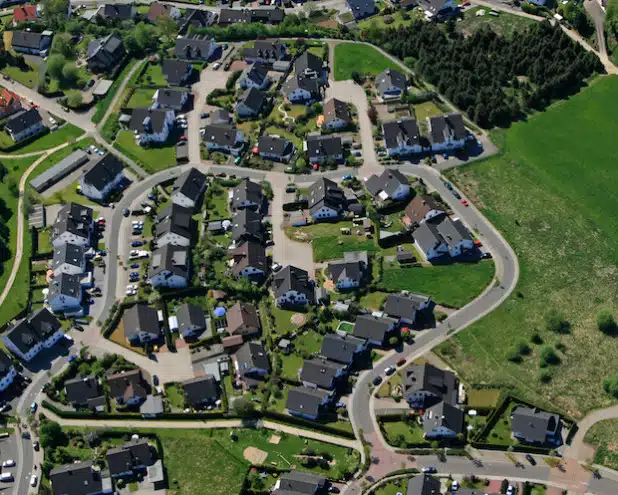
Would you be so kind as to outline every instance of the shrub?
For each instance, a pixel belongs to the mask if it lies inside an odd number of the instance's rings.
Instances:
[[[531,336],[531,342],[535,344],[539,345],[543,343],[543,340],[541,336],[538,331],[534,331],[532,335]]]
[[[615,335],[618,331],[618,326],[611,311],[606,309],[601,309],[597,314],[596,320],[599,330],[607,335]]]
[[[512,362],[515,363],[521,363],[522,359],[521,355],[517,349],[513,349],[507,353],[507,359]]]
[[[546,369],[540,371],[539,376],[539,381],[542,383],[550,383],[553,377],[550,371]]]
[[[553,332],[562,334],[569,333],[570,329],[570,325],[562,313],[555,309],[552,309],[547,315],[546,320],[546,324],[548,329]]]
[[[541,346],[540,355],[540,363],[541,367],[545,367],[549,365],[556,365],[560,363],[560,358],[552,346],[548,345]]]
[[[605,378],[603,382],[603,387],[605,392],[609,394],[615,398],[618,398],[618,375],[612,375]]]
[[[522,340],[516,345],[518,353],[522,355],[526,355],[530,354],[531,350],[530,346],[528,345],[526,341]]]

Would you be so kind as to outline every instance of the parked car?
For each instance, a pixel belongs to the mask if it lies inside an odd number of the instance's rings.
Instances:
[[[461,204],[466,207],[470,206],[469,205],[469,202],[465,199],[461,199]]]
[[[134,263],[130,265],[130,268],[135,269],[139,268],[140,266],[140,264],[136,263]]]
[[[461,200],[461,196],[456,190],[452,190],[452,192],[455,198],[459,200],[460,198]]]
[[[33,415],[35,413],[38,407],[37,403],[36,402],[32,402],[30,409],[30,411]]]
[[[2,467],[4,468],[8,467],[12,467],[16,465],[16,464],[14,460],[7,460],[2,463]]]
[[[130,214],[130,210],[127,208],[126,207],[123,211],[123,215],[124,217],[128,217]]]
[[[490,259],[492,258],[492,254],[490,252],[486,252],[481,255],[482,260],[483,259]]]
[[[532,455],[526,453],[525,458],[532,466],[535,466],[536,464],[536,462]]]
[[[390,366],[386,368],[385,369],[384,371],[387,376],[388,376],[392,374],[396,371],[396,368],[394,366]]]
[[[449,190],[453,190],[453,187],[449,182],[445,181],[443,183],[445,187]]]
[[[372,381],[373,385],[377,386],[378,385],[382,382],[382,377],[380,376],[376,376]]]
[[[38,478],[37,475],[33,474],[31,477],[30,481],[30,485],[33,487],[36,487],[38,482]]]
[[[33,443],[33,447],[35,451],[39,451],[40,449],[40,445],[38,441],[36,441]]]
[[[143,241],[132,241],[131,243],[131,247],[139,247],[143,245],[144,244]]]
[[[71,363],[77,360],[79,358],[75,355],[70,355],[68,358],[68,362]]]
[[[436,467],[432,466],[427,466],[422,468],[422,473],[436,473],[437,471]]]
[[[398,360],[396,364],[398,365],[396,366],[401,366],[405,364],[406,362],[406,358],[402,358]]]

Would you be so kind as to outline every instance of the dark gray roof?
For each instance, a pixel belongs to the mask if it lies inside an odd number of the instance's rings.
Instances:
[[[383,131],[386,147],[388,149],[398,147],[400,143],[404,143],[408,146],[413,146],[420,145],[420,135],[416,120],[412,118],[406,118],[383,123]]]
[[[307,136],[307,153],[310,158],[318,157],[318,158],[322,157],[327,158],[331,157],[333,158],[343,153],[341,138],[337,136]]]
[[[352,123],[352,116],[348,104],[335,98],[332,98],[323,105],[324,123],[326,124],[331,121],[336,119],[340,119],[348,123]]]
[[[143,415],[147,415],[160,414],[164,412],[163,397],[160,395],[152,396],[154,395],[148,395],[145,400],[140,407],[140,413]]]
[[[24,354],[28,352],[32,348],[40,341],[39,337],[33,328],[29,324],[27,319],[22,319],[12,325],[6,335],[7,338],[16,346],[18,350]]]
[[[462,115],[458,113],[452,113],[447,115],[432,116],[428,117],[431,131],[430,138],[432,144],[439,144],[444,142],[448,139],[461,140],[466,138],[468,134],[464,124]]]
[[[439,427],[445,427],[457,433],[464,433],[464,414],[462,410],[444,401],[442,401],[426,410],[423,419],[423,429],[425,433],[428,433]]]
[[[41,308],[29,316],[28,319],[30,327],[31,327],[41,340],[46,339],[57,331],[61,329],[62,325],[58,319],[46,308]]]
[[[111,492],[112,487],[111,480],[108,476],[102,476],[100,470],[93,465],[92,461],[80,461],[80,462],[63,465],[52,469],[49,477],[52,484],[53,495],[89,495],[95,493],[103,493],[104,490]]]
[[[397,318],[404,318],[413,320],[421,305],[429,301],[430,298],[418,295],[389,294],[385,301],[384,310],[389,316]]]
[[[257,342],[246,342],[236,353],[236,361],[237,361],[240,373],[244,374],[244,370],[247,370],[253,368],[261,369],[270,372],[270,363],[268,355],[261,343]]]
[[[285,53],[285,45],[277,40],[255,40],[253,47],[247,47],[243,49],[243,57],[252,59],[279,60]]]
[[[258,149],[259,153],[273,154],[281,157],[290,154],[292,151],[292,143],[285,138],[268,136],[261,136],[258,140]]]
[[[435,396],[441,398],[449,404],[456,404],[458,391],[458,381],[455,375],[450,371],[441,369],[427,363],[422,364],[415,364],[409,367],[405,370],[404,383],[405,392],[410,393],[423,391],[429,392]]]
[[[37,109],[31,107],[31,109],[16,113],[7,120],[5,127],[7,130],[13,134],[18,134],[42,122],[42,119]]]
[[[330,278],[335,281],[347,279],[359,281],[363,278],[364,268],[360,262],[353,262],[342,261],[338,262],[332,262],[327,265],[327,270]]]
[[[65,231],[85,239],[89,237],[93,218],[93,211],[90,207],[83,206],[77,203],[70,203],[63,206],[58,213],[55,223],[54,223],[51,235],[52,241],[57,237],[62,235]]]
[[[147,394],[145,387],[145,383],[139,368],[131,370],[118,372],[119,373],[108,374],[107,378],[107,382],[109,389],[109,395],[112,397],[123,397],[127,400],[133,397],[138,397],[145,398]]]
[[[125,51],[121,36],[115,32],[104,37],[89,42],[87,48],[87,60],[90,62],[95,62],[100,66],[109,67],[118,62],[123,55],[124,57]]]
[[[248,11],[244,9],[238,9],[222,8],[219,15],[218,22],[219,25],[226,25],[231,24],[246,23],[250,22],[250,15]]]
[[[185,33],[191,25],[196,28],[200,28],[211,27],[216,21],[218,16],[216,13],[205,10],[201,10],[188,8],[183,19],[181,20],[180,33]]]
[[[187,402],[192,406],[197,406],[206,402],[215,402],[219,396],[219,392],[216,380],[213,376],[209,375],[201,376],[183,382],[183,387],[186,397]]]
[[[560,419],[559,415],[546,412],[536,408],[532,408],[517,406],[512,412],[512,432],[516,433],[528,440],[540,443],[546,442],[546,431],[554,431]]]
[[[409,181],[406,176],[396,169],[385,169],[380,176],[372,175],[365,184],[368,190],[373,196],[377,196],[383,190],[389,197],[392,196],[400,185],[409,185]]]
[[[145,332],[150,334],[152,338],[157,339],[160,335],[160,330],[157,312],[157,310],[142,303],[139,303],[125,310],[123,316],[123,324],[125,336],[129,338],[141,332]]]
[[[261,86],[266,78],[267,77],[268,69],[264,64],[258,63],[253,63],[246,69],[243,76],[250,80],[256,84]]]
[[[262,223],[262,219],[260,214],[251,209],[241,209],[234,213],[232,220],[232,240],[237,243],[244,239],[252,238],[259,242],[263,242],[265,233],[265,230]]]
[[[333,389],[333,381],[339,371],[340,372],[345,365],[324,359],[316,358],[312,359],[304,359],[302,370],[300,374],[300,380],[303,382],[307,382],[312,383],[321,388],[329,389]]]
[[[440,495],[441,485],[440,480],[425,474],[420,474],[408,479],[407,490],[406,495]]]
[[[460,220],[453,221],[447,216],[441,216],[441,217],[428,220],[419,226],[414,232],[414,239],[424,251],[428,250],[443,242],[450,247],[455,247],[461,240],[470,240],[471,237],[469,232]]]
[[[13,31],[13,35],[12,39],[11,44],[14,48],[16,46],[31,49],[39,49],[41,45],[41,41],[45,38],[50,37],[46,34],[27,31]]]
[[[286,403],[286,407],[288,410],[310,415],[318,415],[320,406],[328,395],[329,397],[329,392],[305,387],[296,387],[288,391],[288,397]]]
[[[343,190],[333,181],[324,177],[321,177],[308,187],[308,204],[311,212],[318,211],[323,205],[337,211],[345,209],[347,202]]]
[[[151,465],[154,461],[151,449],[147,439],[143,438],[141,439],[134,439],[127,442],[119,447],[109,449],[106,454],[106,458],[111,476],[113,476],[132,471],[135,467]]]
[[[309,303],[312,303],[314,299],[314,293],[312,285],[310,284],[308,272],[292,265],[288,265],[273,275],[273,282],[275,297],[279,297],[291,290],[296,291],[306,296]]]
[[[99,397],[101,394],[97,378],[93,375],[88,377],[80,377],[68,380],[65,382],[66,396],[69,402],[76,405],[82,405],[86,404],[88,399]]]
[[[182,334],[185,328],[192,328],[197,327],[205,329],[206,327],[206,317],[203,308],[194,304],[184,303],[177,308],[176,314],[179,330]]]
[[[355,18],[358,19],[365,17],[372,14],[376,10],[376,6],[374,0],[347,0],[347,4]]]
[[[252,304],[244,302],[238,302],[230,307],[227,314],[227,329],[230,334],[233,334],[242,327],[247,327],[259,330],[261,327],[260,322],[256,308]]]
[[[172,203],[161,212],[157,217],[156,232],[156,237],[159,238],[169,232],[172,232],[185,238],[191,241],[193,238],[193,227],[192,210],[177,204]]]
[[[183,98],[187,93],[186,89],[159,88],[157,91],[157,95],[156,102],[163,107],[176,107],[181,105]]]
[[[311,72],[315,72],[320,73],[323,69],[323,61],[320,57],[309,51],[305,51],[295,60],[294,65],[294,70],[296,74],[306,73]]]
[[[210,124],[205,127],[204,137],[204,141],[213,143],[219,146],[229,146],[231,147],[235,145],[237,138],[238,131],[236,126],[227,124]]]
[[[387,89],[393,87],[399,88],[403,91],[407,88],[407,79],[405,75],[399,71],[395,70],[389,68],[384,71],[376,76],[375,83],[377,88],[381,94]]]
[[[448,0],[420,0],[420,4],[423,8],[423,9],[428,11],[434,15],[440,12],[444,7]]]
[[[149,277],[155,276],[164,271],[168,271],[175,275],[188,279],[190,266],[190,250],[186,247],[175,246],[171,243],[163,246],[152,252],[152,260],[149,271]]]
[[[206,183],[206,176],[195,168],[192,167],[179,176],[174,183],[172,191],[181,193],[188,198],[194,201],[196,201],[205,189]]]
[[[12,361],[10,357],[4,352],[0,350],[0,379],[4,378],[11,370],[14,366]]]
[[[212,39],[205,36],[194,35],[196,36],[189,36],[177,39],[175,46],[174,55],[179,58],[184,59],[201,59],[206,57],[210,51],[212,43]]]
[[[281,91],[286,95],[298,89],[303,89],[309,92],[311,96],[315,98],[319,97],[320,93],[321,84],[318,79],[314,79],[307,77],[303,77],[299,74],[295,74],[287,80],[282,87]]]
[[[162,109],[154,109],[150,107],[142,107],[140,108],[135,108],[131,115],[131,120],[129,121],[128,128],[133,131],[138,131],[139,134],[143,134],[160,133],[165,129],[167,113],[170,110]]]
[[[102,17],[117,20],[128,20],[133,18],[135,6],[134,4],[105,4],[102,10]]]
[[[290,472],[282,474],[279,480],[279,488],[273,492],[276,495],[314,495],[325,488],[327,484],[327,478],[323,476],[311,473],[294,470],[290,471]]]
[[[81,279],[79,275],[73,275],[62,273],[53,278],[49,285],[48,299],[50,300],[59,295],[63,295],[81,299],[82,294]]]
[[[121,173],[124,168],[124,163],[111,153],[108,153],[104,156],[87,171],[84,176],[84,181],[97,189],[97,190],[102,191],[108,184],[112,183],[119,173]]]
[[[66,243],[57,248],[53,248],[53,253],[52,270],[66,263],[73,266],[80,267],[83,265],[84,261],[85,250],[82,246]]]
[[[343,336],[332,334],[327,334],[324,338],[321,349],[320,354],[330,360],[346,364],[351,363],[358,347],[365,344],[366,340],[350,335]]]
[[[282,22],[284,15],[283,9],[275,8],[241,9],[236,9],[222,8],[219,15],[219,19],[218,23],[221,25],[227,25],[241,23],[261,22],[271,24]]]
[[[261,205],[263,201],[262,186],[246,178],[233,188],[232,207],[236,208],[237,206],[245,201]]]
[[[251,88],[246,90],[245,90],[238,100],[238,104],[243,104],[250,109],[255,113],[259,113],[263,106],[266,99],[266,93],[263,92],[256,88]]]
[[[220,108],[211,113],[211,122],[214,124],[222,124],[231,122],[231,117],[228,111]]]
[[[30,184],[37,192],[41,192],[51,185],[51,183],[56,182],[89,160],[88,154],[83,149],[77,149],[68,156],[30,181]]]
[[[191,63],[183,60],[167,59],[162,62],[162,72],[168,83],[174,85],[180,85],[187,76],[193,69]]]
[[[250,240],[243,243],[243,244],[232,251],[232,255],[236,262],[232,268],[232,272],[237,275],[244,269],[250,266],[266,272],[267,266],[266,252],[264,246],[261,244]]]
[[[354,336],[371,340],[383,341],[387,332],[389,331],[389,328],[396,324],[396,320],[388,317],[378,317],[367,314],[362,314],[357,317],[354,328]]]

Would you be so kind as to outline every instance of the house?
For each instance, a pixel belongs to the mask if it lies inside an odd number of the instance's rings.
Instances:
[[[243,302],[238,302],[229,308],[227,314],[227,330],[231,335],[240,334],[244,336],[258,334],[261,329],[261,325],[256,308],[252,304]]]
[[[114,33],[101,38],[89,42],[87,48],[87,64],[90,71],[96,73],[100,73],[109,71],[118,65],[126,55],[126,51],[121,36]]]
[[[234,213],[232,220],[232,240],[235,245],[239,245],[243,242],[250,240],[259,243],[264,243],[266,233],[262,221],[261,215],[252,209],[246,208]]]
[[[271,64],[278,61],[285,59],[287,55],[286,50],[286,45],[278,40],[256,40],[252,46],[243,49],[243,57],[247,63]]]
[[[214,40],[205,36],[195,35],[192,36],[187,36],[176,39],[174,54],[178,59],[197,60],[209,60],[217,48]]]
[[[83,246],[67,243],[53,248],[53,257],[51,267],[54,273],[54,277],[58,277],[60,274],[64,273],[72,275],[78,275],[86,273],[85,250]]]
[[[123,173],[124,163],[114,155],[108,152],[85,173],[80,178],[80,190],[83,195],[92,200],[99,201],[103,201],[123,181],[125,177]]]
[[[444,207],[431,195],[416,195],[404,209],[405,215],[403,219],[406,224],[414,226],[417,226],[431,219],[445,215]]]
[[[220,124],[210,124],[205,127],[204,134],[204,143],[209,151],[219,151],[237,156],[242,150],[245,144],[243,132],[232,125]]]
[[[243,72],[238,81],[239,87],[243,89],[247,89],[254,88],[262,90],[266,89],[269,85],[271,81],[268,75],[268,68],[262,63],[255,62],[248,66]]]
[[[155,23],[159,17],[166,17],[171,19],[176,20],[180,19],[181,15],[180,10],[176,7],[170,5],[166,5],[158,2],[153,2],[150,6],[149,10],[147,14],[147,18],[150,22]]]
[[[422,364],[414,364],[405,369],[404,374],[404,396],[412,409],[425,409],[436,404],[441,401],[453,405],[457,404],[459,382],[453,372],[438,368],[428,363]]]
[[[194,208],[201,202],[202,196],[206,188],[206,176],[195,168],[191,168],[183,173],[174,181],[171,197],[174,204],[187,208]]]
[[[289,162],[295,151],[295,145],[290,141],[282,137],[262,136],[258,140],[258,153],[261,158],[285,163]]]
[[[299,373],[300,380],[305,387],[312,388],[320,388],[330,390],[335,389],[336,381],[345,375],[347,366],[340,363],[319,358],[305,359],[302,368]]]
[[[383,346],[387,344],[388,338],[389,336],[393,335],[396,326],[397,320],[389,317],[379,317],[369,314],[362,314],[357,317],[354,327],[353,335],[360,338],[366,339],[368,343],[377,346]]]
[[[123,371],[116,373],[107,375],[107,384],[109,388],[109,396],[115,399],[117,403],[129,406],[133,406],[142,403],[146,398],[147,394],[146,383],[139,368],[128,371]]]
[[[384,312],[390,317],[398,319],[398,325],[413,325],[415,321],[417,312],[421,311],[430,307],[432,302],[430,297],[413,294],[389,294],[386,298],[384,306]]]
[[[320,164],[328,161],[339,162],[343,160],[343,148],[341,138],[337,136],[315,136],[307,136],[306,144],[308,159],[311,164]]]
[[[333,181],[325,177],[321,177],[308,188],[308,205],[310,213],[313,219],[317,221],[339,218],[345,213],[347,205],[347,201],[343,190]]]
[[[384,139],[384,143],[388,156],[399,156],[423,152],[423,147],[421,143],[421,136],[415,119],[409,118],[396,120],[383,123],[382,127]]]
[[[90,376],[86,377],[79,377],[65,381],[66,400],[76,409],[88,407],[88,402],[92,399],[96,399],[103,395],[101,388],[97,379],[95,376]]]
[[[235,24],[251,23],[249,11],[244,9],[236,9],[222,8],[219,15],[218,22],[218,26],[227,26]]]
[[[18,321],[10,327],[6,333],[2,336],[2,341],[6,348],[24,361],[30,361],[40,352],[45,348],[50,348],[59,340],[65,336],[62,330],[62,325],[54,315],[46,308],[41,308],[27,318]]]
[[[360,354],[366,350],[366,340],[347,334],[343,335],[333,334],[326,334],[324,338],[321,349],[320,355],[331,361],[343,364],[349,367],[353,362],[356,356]]]
[[[401,96],[407,89],[407,77],[401,72],[389,68],[376,76],[375,83],[376,87],[382,98],[392,98]]]
[[[410,186],[408,178],[396,169],[385,169],[380,176],[374,175],[370,176],[365,183],[365,187],[376,200],[381,201],[393,200],[394,201],[401,201],[408,198],[411,192]]]
[[[4,118],[17,112],[22,110],[21,98],[16,94],[12,92],[5,88],[0,88],[0,118]]]
[[[374,0],[347,0],[347,5],[355,20],[359,20],[371,16],[375,14],[377,10]]]
[[[5,130],[14,141],[18,142],[42,132],[45,128],[38,110],[34,108],[29,109],[15,114],[8,119],[5,125]]]
[[[250,9],[249,12],[250,18],[250,22],[258,22],[271,25],[275,25],[280,23],[284,20],[285,13],[284,9],[275,7],[273,8],[264,8]]]
[[[271,372],[271,368],[268,355],[262,344],[258,342],[247,342],[239,348],[234,357],[234,362],[235,372],[239,379],[244,381],[246,385],[251,386],[257,385],[257,380],[266,376]]]
[[[247,241],[240,246],[232,250],[233,265],[231,271],[235,278],[249,278],[262,277],[266,274],[267,268],[267,262],[265,249],[263,245],[252,241]]]
[[[548,445],[557,446],[562,444],[561,429],[562,431],[562,423],[559,415],[543,411],[537,408],[532,408],[520,406],[516,406],[512,411],[511,416],[511,425],[512,435],[521,442],[529,444]]]
[[[326,102],[323,107],[323,115],[324,117],[323,128],[333,131],[347,128],[353,125],[353,119],[348,104],[335,98],[332,98]]]
[[[312,420],[317,420],[319,416],[332,397],[332,392],[301,386],[300,386],[289,390],[286,405],[287,410],[291,415]]]
[[[470,135],[465,127],[462,115],[458,113],[449,113],[451,114],[427,117],[430,141],[432,150],[438,152],[460,149],[464,147],[466,142]]]
[[[112,481],[108,474],[103,475],[99,467],[94,465],[92,461],[81,461],[52,468],[49,474],[53,495],[95,495],[112,494],[113,490]]]
[[[188,287],[191,275],[190,264],[191,260],[189,248],[175,245],[168,243],[153,251],[152,258],[148,274],[149,280],[154,288],[183,288]]]
[[[151,342],[159,341],[161,336],[160,324],[158,319],[157,310],[142,303],[138,303],[124,311],[123,318],[123,325],[125,336],[129,343],[134,346],[143,346]]]
[[[368,265],[368,259],[367,252],[344,252],[344,260],[336,262],[332,262],[327,265],[327,275],[335,284],[338,289],[347,289],[359,287],[363,284]]]
[[[415,245],[423,254],[428,261],[447,255],[454,257],[460,256],[466,251],[474,248],[473,240],[469,232],[460,220],[452,220],[447,216],[442,216],[425,222],[418,227],[414,232],[414,239]]]
[[[255,88],[249,88],[240,97],[236,104],[235,110],[238,116],[242,118],[246,118],[257,117],[261,111],[267,98],[265,93]]]
[[[8,388],[13,382],[17,374],[16,370],[12,361],[10,357],[4,352],[0,350],[0,392],[2,392]]]
[[[57,314],[60,313],[71,314],[83,312],[82,304],[83,294],[83,290],[80,276],[62,273],[58,276],[53,278],[49,284],[49,291],[47,295],[47,301],[52,311]]]
[[[98,8],[96,15],[97,16],[107,20],[120,21],[133,20],[137,14],[137,10],[135,4],[131,3],[132,4],[106,4]]]
[[[263,206],[264,198],[261,185],[251,181],[249,178],[245,178],[237,185],[233,189],[231,195],[231,205],[233,210],[238,210],[246,208],[250,208],[256,210]]]
[[[306,271],[291,265],[288,265],[273,275],[273,289],[277,305],[281,307],[294,306],[303,306],[307,304],[313,304],[314,300],[314,286],[313,282],[309,280],[309,275]]]
[[[204,375],[188,380],[182,383],[186,398],[186,401],[188,405],[195,409],[200,409],[213,404],[219,399],[219,390],[218,385],[214,377],[210,375]]]
[[[153,107],[159,109],[169,109],[177,111],[181,111],[187,103],[189,98],[189,92],[185,90],[166,88],[158,88],[155,92],[152,98],[153,102]]]
[[[199,29],[211,27],[214,25],[218,17],[216,13],[205,10],[202,10],[187,8],[184,16],[180,21],[179,33],[184,34],[191,29]]]
[[[326,85],[328,77],[328,68],[325,64],[322,58],[309,51],[305,51],[294,61],[294,71],[297,77],[312,79],[316,79],[322,85]]]
[[[427,439],[452,439],[465,433],[464,424],[464,412],[460,409],[444,401],[428,408],[423,415],[423,425],[424,437]]]
[[[423,9],[425,13],[425,16],[429,18],[442,15],[447,13],[450,11],[455,10],[456,6],[456,2],[453,0],[419,0],[419,4]]]
[[[145,107],[140,107],[133,110],[128,126],[128,128],[136,134],[136,140],[142,147],[152,142],[157,143],[164,143],[168,138],[170,132],[173,128],[175,123],[175,116],[174,111],[166,109],[160,109]]]
[[[425,474],[419,474],[408,479],[406,495],[438,495],[441,491],[441,484],[440,480],[429,475]]]
[[[243,345],[243,339],[242,335],[232,335],[234,336],[222,337],[221,342],[222,346],[225,352],[230,353],[234,352]]]
[[[179,306],[176,311],[176,317],[178,325],[178,330],[182,335],[184,339],[194,339],[199,337],[206,329],[206,317],[203,309],[197,305],[186,303]]]
[[[13,10],[13,26],[26,22],[36,22],[39,16],[38,7],[37,5],[22,5],[24,6],[15,7]]]
[[[132,477],[136,475],[145,473],[147,467],[154,463],[154,457],[150,446],[147,439],[143,438],[134,438],[120,446],[109,449],[106,454],[106,458],[110,474],[113,479]]]
[[[64,244],[69,243],[85,247],[89,247],[90,243],[90,238],[93,226],[93,211],[90,207],[83,206],[77,203],[68,203],[61,208],[52,227],[51,238],[51,242],[54,247],[58,247]]]
[[[327,85],[328,73],[328,68],[322,59],[318,56],[308,51],[306,51],[296,59],[294,63],[294,73],[282,87],[282,92],[291,102],[306,101],[322,98],[322,89]]]
[[[11,48],[15,51],[21,53],[43,56],[46,56],[51,45],[53,35],[52,31],[46,30],[40,33],[31,31],[12,31]]]
[[[284,473],[283,472],[275,484],[273,495],[322,495],[327,493],[328,481],[326,477],[311,473],[294,470]]]
[[[211,113],[210,122],[212,124],[218,125],[225,124],[231,124],[232,118],[226,110],[218,108]]]
[[[162,62],[162,72],[169,86],[179,86],[187,84],[193,73],[193,67],[191,63],[183,60],[167,59]]]
[[[193,210],[176,204],[172,203],[157,215],[157,222],[155,226],[157,246],[160,248],[168,244],[181,247],[190,247],[193,242],[195,226],[192,218]]]
[[[163,397],[160,395],[153,395],[149,394],[141,405],[140,408],[140,413],[144,419],[152,419],[157,417],[164,413],[164,408]]]

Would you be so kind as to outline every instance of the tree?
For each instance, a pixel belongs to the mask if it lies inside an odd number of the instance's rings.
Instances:
[[[62,70],[62,77],[66,84],[72,86],[76,84],[79,77],[79,72],[77,66],[73,63],[69,63],[64,66]]]
[[[47,71],[51,77],[58,79],[62,77],[63,70],[66,64],[66,60],[64,56],[59,54],[54,54],[56,55],[52,55],[48,58],[47,65]]]
[[[42,0],[41,3],[42,11],[41,15],[46,27],[56,29],[61,23],[65,22],[68,16],[69,0]]]
[[[610,395],[615,398],[618,398],[618,375],[610,375],[604,379],[603,383],[603,387],[606,393]]]
[[[39,433],[40,439],[40,444],[43,449],[49,449],[53,450],[57,447],[66,445],[68,441],[66,434],[62,431],[62,427],[58,423],[51,421],[46,421],[41,425]]]
[[[73,43],[72,36],[68,33],[60,33],[55,35],[53,40],[52,53],[55,54],[59,54],[63,56],[67,59],[74,59],[76,56],[75,44]]]
[[[548,365],[556,365],[560,363],[560,358],[554,349],[551,345],[543,345],[540,350],[540,363],[541,367],[545,367]]]
[[[562,334],[569,333],[570,329],[570,325],[562,313],[555,309],[549,311],[546,317],[546,324],[548,329],[553,332]]]
[[[244,397],[239,397],[233,401],[232,406],[232,410],[234,414],[240,417],[247,417],[252,415],[255,409],[253,403],[248,399]]]
[[[396,336],[391,336],[389,339],[389,345],[394,346],[396,346],[399,342],[399,338]]]
[[[83,103],[83,97],[80,91],[69,91],[66,97],[66,102],[68,107],[72,108],[76,108],[80,107]]]
[[[158,39],[159,37],[156,28],[152,25],[141,22],[136,25],[134,32],[135,40],[139,49],[143,53],[148,53],[154,51],[159,43]]]
[[[371,102],[370,104],[367,113],[370,120],[374,125],[376,124],[378,119],[378,115],[377,111],[375,107]]]
[[[601,309],[597,314],[596,320],[599,330],[608,335],[613,335],[617,333],[618,327],[611,311],[607,309]]]
[[[508,489],[509,483],[507,479],[503,479],[501,483],[500,489],[500,493],[505,494],[507,494],[506,493]]]
[[[175,20],[167,16],[159,16],[156,21],[156,26],[163,38],[170,39],[174,38],[178,30],[178,26]]]

